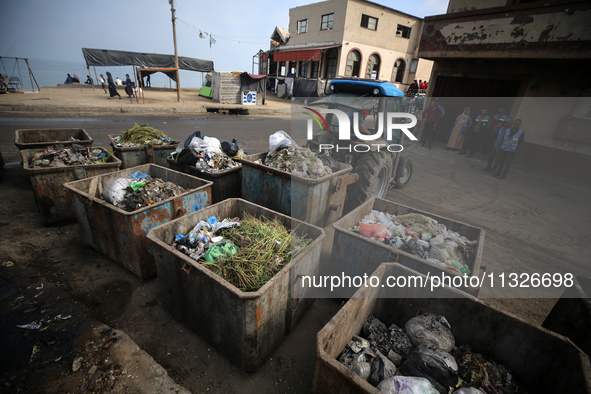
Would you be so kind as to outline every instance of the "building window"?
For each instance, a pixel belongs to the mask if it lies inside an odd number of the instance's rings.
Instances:
[[[303,20],[301,20],[297,22],[297,34],[299,34],[306,33],[307,29],[307,19]]]
[[[312,61],[311,68],[311,73],[310,77],[313,78],[318,78],[319,61]]]
[[[328,79],[332,79],[336,77],[337,64],[338,58],[338,52],[336,48],[333,48],[329,49],[326,55],[326,59],[327,59],[326,63],[325,78]]]
[[[322,14],[321,23],[321,30],[328,30],[333,28],[333,25],[334,13],[329,14],[323,15]]]
[[[403,81],[405,69],[405,61],[402,59],[397,59],[394,65],[393,74],[393,78],[394,82],[398,83],[402,83]]]
[[[309,62],[301,61],[299,63],[298,77],[306,78],[307,77],[308,63]]]
[[[369,57],[367,67],[366,78],[371,79],[378,79],[380,66],[380,58],[378,54],[374,54]]]
[[[411,34],[411,28],[398,24],[397,26],[396,37],[400,37],[409,39]]]
[[[351,77],[359,77],[361,56],[358,50],[353,50],[348,53],[347,62],[346,66],[345,75]]]
[[[377,30],[378,19],[364,14],[362,14],[361,22],[361,26],[367,28],[371,30]]]

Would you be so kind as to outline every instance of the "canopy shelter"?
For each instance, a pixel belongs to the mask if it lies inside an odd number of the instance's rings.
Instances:
[[[169,55],[113,50],[81,48],[88,68],[91,66],[131,66],[135,69],[137,67],[150,70],[161,71],[155,69],[166,69],[168,76],[168,71],[172,71],[176,75],[174,55]],[[203,72],[210,72],[214,70],[213,61],[178,56],[178,68],[184,70]],[[172,78],[177,82],[177,92],[180,91],[180,86],[176,78]],[[136,77],[134,71],[134,80]]]

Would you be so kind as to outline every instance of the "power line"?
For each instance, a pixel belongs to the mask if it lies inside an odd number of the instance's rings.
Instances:
[[[198,32],[199,32],[199,37],[202,38],[206,38],[202,36],[204,35],[208,35],[206,36],[214,37],[214,35],[216,39],[222,39],[230,41],[232,41],[240,43],[246,43],[260,45],[265,45],[269,43],[253,42],[236,39],[234,39],[229,36],[222,36],[215,34],[210,33],[196,27],[183,20],[182,20],[177,17],[176,20],[177,20],[192,29]],[[252,38],[256,38],[258,37],[254,37]]]

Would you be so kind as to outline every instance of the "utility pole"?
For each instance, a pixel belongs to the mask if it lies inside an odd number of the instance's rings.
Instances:
[[[176,18],[175,15],[174,0],[169,0],[171,7],[172,18],[173,36],[174,45],[175,63],[176,73],[177,95],[177,102],[180,102],[180,85],[178,57],[177,43],[176,36],[176,26],[175,22]]]

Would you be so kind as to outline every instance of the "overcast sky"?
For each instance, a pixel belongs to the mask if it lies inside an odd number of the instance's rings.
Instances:
[[[168,0],[107,0],[97,1],[75,0],[3,0],[0,15],[0,56],[50,60],[83,61],[81,47],[168,54],[174,54],[170,6]],[[177,23],[178,55],[213,60],[215,69],[221,71],[251,71],[252,57],[259,49],[268,50],[270,36],[276,26],[288,28],[290,8],[319,2],[311,0],[252,0],[248,1],[226,0],[217,1],[175,0]],[[447,0],[375,0],[374,2],[420,17],[445,13],[447,6]],[[209,33],[215,41],[210,47]],[[201,31],[204,38],[198,38]]]

